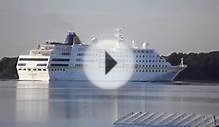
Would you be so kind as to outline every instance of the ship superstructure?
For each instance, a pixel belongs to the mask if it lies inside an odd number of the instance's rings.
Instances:
[[[55,42],[47,41],[46,43],[38,45],[37,49],[31,49],[28,55],[20,55],[18,59],[17,66],[17,70],[20,80],[88,80],[83,70],[83,59],[85,52],[88,47],[88,45],[81,43],[77,35],[73,32],[69,32],[66,38],[64,43]],[[134,70],[130,70],[134,72],[132,77],[131,77],[130,81],[169,81],[174,80],[178,73],[187,67],[183,64],[183,60],[180,65],[176,66],[172,66],[165,58],[161,56],[153,49],[149,49],[147,43],[143,43],[141,48],[134,47],[134,42],[132,42],[133,46],[132,45],[133,54],[135,58],[134,62],[135,66]],[[123,41],[121,35],[119,41]]]

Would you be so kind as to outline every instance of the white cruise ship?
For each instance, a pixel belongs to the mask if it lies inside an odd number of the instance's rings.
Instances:
[[[41,44],[35,49],[30,50],[29,55],[20,55],[18,59],[17,65],[17,69],[19,80],[47,80],[45,81],[52,80],[88,80],[84,72],[83,67],[83,57],[88,46],[88,45],[81,43],[77,35],[73,32],[69,32],[66,38],[65,42],[61,43],[57,42],[48,42]],[[169,81],[174,80],[178,73],[185,69],[187,65],[184,65],[182,60],[180,65],[176,66],[172,66],[171,64],[167,62],[165,58],[159,55],[155,50],[147,48],[145,42],[142,47],[138,48],[133,45],[132,49],[135,60],[134,65],[135,63],[135,68],[132,70],[133,74],[129,81]]]

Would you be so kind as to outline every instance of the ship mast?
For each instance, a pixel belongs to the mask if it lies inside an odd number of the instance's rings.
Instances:
[[[124,41],[124,37],[122,33],[122,30],[118,28],[117,27],[115,35],[116,39],[115,48],[118,49],[120,48],[120,43]]]

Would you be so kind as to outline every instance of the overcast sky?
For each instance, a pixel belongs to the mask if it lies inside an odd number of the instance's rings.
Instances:
[[[114,29],[118,27],[122,28],[126,38],[131,41],[134,40],[137,42],[150,42],[150,48],[154,48],[163,55],[167,55],[173,52],[206,52],[215,50],[219,50],[219,0],[0,0],[0,57],[7,56],[16,56],[28,53],[28,50],[47,40],[63,41],[67,32],[70,31],[74,31],[78,34],[82,41],[87,42],[93,36],[100,38],[108,37],[114,34]]]

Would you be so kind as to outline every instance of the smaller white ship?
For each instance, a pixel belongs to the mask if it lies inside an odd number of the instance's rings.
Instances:
[[[80,80],[88,80],[84,72],[83,67],[83,57],[88,46],[80,41],[77,35],[73,32],[69,32],[64,43],[48,41],[45,43],[41,44],[35,49],[30,50],[29,55],[20,55],[18,59],[17,66],[16,66],[18,74],[20,80]],[[183,58],[181,64],[177,66],[173,66],[168,62],[167,62],[165,58],[161,56],[153,49],[148,49],[147,43],[143,43],[141,48],[137,48],[132,41],[133,47],[132,45],[132,49],[135,59],[135,69],[130,71],[134,72],[130,80],[131,81],[169,81],[173,80],[177,76],[179,72],[180,72],[187,67],[183,63]]]

